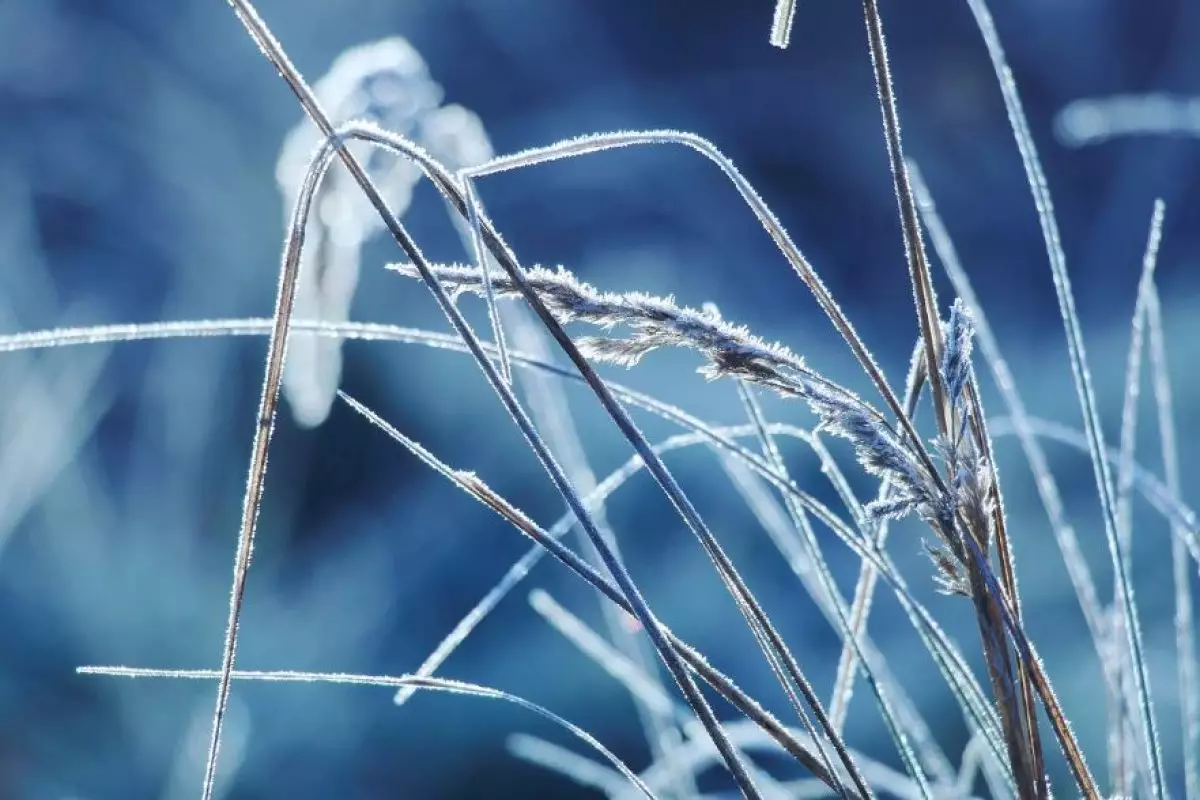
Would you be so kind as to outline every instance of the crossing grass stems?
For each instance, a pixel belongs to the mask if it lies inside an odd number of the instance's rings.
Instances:
[[[321,142],[295,195],[273,317],[47,331],[0,337],[0,350],[183,336],[267,334],[268,347],[235,558],[227,627],[217,670],[82,666],[86,674],[214,680],[218,683],[201,795],[213,797],[231,684],[235,680],[353,683],[397,688],[399,703],[417,690],[447,691],[516,703],[564,727],[602,757],[600,763],[529,736],[514,741],[514,753],[610,794],[694,796],[696,774],[715,755],[744,796],[970,796],[980,773],[994,796],[1051,797],[1047,763],[1052,741],[1082,797],[1104,797],[1026,630],[994,449],[994,437],[1004,425],[1019,438],[1100,658],[1110,705],[1110,791],[1167,798],[1167,780],[1129,561],[1131,498],[1139,491],[1171,521],[1186,797],[1200,797],[1195,750],[1200,730],[1189,580],[1200,555],[1197,516],[1181,502],[1160,304],[1153,279],[1165,209],[1156,204],[1136,301],[1119,452],[1106,446],[1050,193],[985,0],[968,0],[994,67],[1043,230],[1085,426],[1081,436],[1030,417],[916,165],[905,160],[880,11],[875,0],[862,3],[919,333],[904,392],[898,395],[851,323],[765,202],[715,146],[695,135],[671,131],[601,133],[452,169],[411,139],[365,122],[335,125],[249,0],[228,2],[320,132]],[[414,674],[400,677],[276,671],[245,672],[235,667],[239,626],[290,338],[297,336],[405,341],[471,354],[571,510],[545,529],[475,475],[455,469],[344,392],[338,395],[363,417],[532,541],[532,548]],[[473,185],[488,175],[621,147],[688,146],[719,166],[855,356],[881,402],[877,404],[826,377],[788,347],[767,342],[708,307],[698,311],[640,292],[601,292],[564,269],[523,268],[494,226]],[[530,596],[537,612],[625,686],[638,703],[656,764],[639,775],[578,726],[534,703],[501,691],[437,677],[433,672],[546,553],[595,588],[602,601],[635,619],[645,638],[640,645],[598,634],[543,592]],[[603,501],[637,471],[651,474],[704,549],[789,701],[790,724],[778,719],[654,615],[624,563],[603,515]],[[407,257],[391,271],[427,285],[455,330],[454,336],[339,320],[293,320],[309,214],[336,157]],[[845,645],[833,693],[824,703],[771,619],[662,460],[664,452],[703,444],[720,453],[727,473]],[[879,580],[892,591],[963,713],[972,740],[956,769],[870,639],[866,625]],[[696,350],[705,378],[735,382],[748,418],[743,426],[723,429],[598,376],[593,363],[634,366],[661,347]],[[351,141],[413,162],[443,195],[475,261],[464,265],[431,264],[391,209]],[[597,482],[581,456],[562,464],[555,455],[576,440],[518,393],[514,371],[550,375],[553,393],[580,382],[590,389],[635,452],[625,467]],[[1072,441],[1091,456],[1114,574],[1114,605],[1105,610],[1066,517],[1039,441],[1056,437]],[[927,529],[932,580],[976,621],[987,681],[980,684],[959,648],[915,597],[884,547],[891,521],[918,518]],[[863,677],[903,766],[902,774],[853,749],[842,733],[857,675]],[[1133,460],[1136,400],[1147,339],[1166,478],[1162,483]],[[778,443],[795,437],[814,450],[844,507],[840,514],[793,482]],[[854,595],[842,597],[813,531],[814,522],[828,528],[862,560]],[[827,435],[850,442],[858,468],[879,480],[876,498],[863,504],[822,440]],[[768,420],[755,393],[764,389],[805,404],[816,423],[807,429]],[[766,747],[790,754],[813,778],[785,784],[756,765],[747,752]],[[998,384],[1007,418],[989,426],[974,365],[975,347]],[[651,443],[629,416],[632,405],[671,420],[688,432]],[[927,234],[958,295],[942,318],[923,241]],[[462,294],[479,295],[487,304],[493,344],[480,340],[457,307]],[[769,42],[786,48],[797,13],[795,2],[778,0]],[[697,683],[710,685],[743,719],[722,719]],[[918,432],[917,409],[932,408],[933,445]],[[525,301],[537,321],[499,312],[511,300]],[[569,368],[550,362],[546,336],[568,357]],[[563,540],[577,525],[583,556]],[[571,336],[567,325],[590,325],[592,336]]]

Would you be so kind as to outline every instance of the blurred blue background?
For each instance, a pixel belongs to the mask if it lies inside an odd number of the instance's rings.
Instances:
[[[0,796],[16,798],[192,797],[198,791],[214,685],[76,676],[78,664],[211,668],[219,664],[230,572],[266,340],[245,338],[102,345],[0,355]],[[6,0],[0,4],[0,332],[69,325],[270,315],[285,207],[273,176],[280,145],[301,116],[294,99],[220,0]],[[782,219],[895,381],[901,379],[916,330],[859,4],[801,0],[790,50],[768,46],[771,2],[635,0],[260,0],[258,7],[302,71],[315,80],[344,49],[386,36],[404,35],[423,56],[446,98],[478,113],[498,153],[598,130],[673,127],[705,135],[730,156]],[[242,668],[408,673],[526,548],[526,542],[339,403],[323,426],[308,430],[280,415],[238,655]],[[1182,138],[1131,138],[1073,150],[1054,139],[1054,114],[1077,97],[1157,91],[1200,95],[1200,6],[1182,0],[1011,0],[993,9],[1048,172],[1111,441],[1115,442],[1129,321],[1153,197],[1168,202],[1160,272],[1186,476],[1195,474],[1200,384],[1192,368],[1200,327],[1198,143]],[[565,264],[602,289],[652,291],[694,306],[707,301],[860,390],[866,386],[814,303],[717,169],[690,152],[674,148],[617,152],[483,180],[482,199],[524,263]],[[984,47],[964,1],[883,2],[907,150],[921,165],[1034,414],[1079,425],[1053,290],[1033,206]],[[431,693],[396,709],[388,689],[238,684],[222,764],[226,798],[584,796],[583,790],[506,752],[507,734],[527,731],[575,747],[554,728],[514,707]],[[547,526],[563,505],[468,358],[409,345],[349,343],[342,386],[456,467],[473,470]],[[523,694],[587,728],[637,769],[649,758],[629,695],[532,613],[525,595],[537,585],[598,626],[597,600],[558,565],[545,561],[450,660],[441,673]],[[773,710],[788,710],[697,544],[644,475],[616,494],[607,511],[633,571],[660,615]],[[1001,463],[1030,627],[1099,774],[1105,764],[1100,671],[1019,450],[1006,439]],[[694,449],[668,461],[777,621],[823,696],[832,684],[839,645],[708,452]],[[1179,759],[1167,526],[1138,505],[1135,564],[1167,757],[1177,778]],[[962,719],[893,601],[881,600],[871,632],[956,761],[966,739]],[[663,352],[632,371],[605,373],[723,425],[743,421],[734,387],[694,376],[695,356]],[[448,330],[425,289],[380,269],[400,252],[382,238],[367,248],[350,318]],[[1078,453],[1051,448],[1057,473],[1104,598],[1112,591],[1090,469]],[[902,525],[890,547],[912,582],[970,652],[976,642],[965,603],[934,595],[917,528]],[[625,461],[630,448],[582,390],[568,389],[593,470],[601,477]],[[434,191],[422,184],[405,219],[431,257],[460,260],[464,252]],[[851,711],[850,743],[890,764],[897,759],[864,689]],[[827,495],[812,455],[788,450],[797,479]],[[852,588],[856,562],[828,536],[830,558],[844,592]],[[1158,471],[1156,435],[1145,421],[1139,457]],[[773,418],[809,424],[802,407],[770,402]],[[652,439],[676,432],[664,423],[640,417]]]

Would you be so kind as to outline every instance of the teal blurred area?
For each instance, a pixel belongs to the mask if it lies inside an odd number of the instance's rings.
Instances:
[[[0,798],[177,798],[197,795],[215,687],[205,682],[134,681],[74,674],[84,663],[201,669],[218,665],[266,339],[248,337],[107,344],[0,354]],[[6,0],[0,4],[0,333],[106,323],[270,316],[287,211],[274,172],[284,137],[302,118],[294,98],[220,0]],[[316,80],[345,49],[393,35],[409,40],[450,102],[477,113],[498,154],[602,130],[676,128],[716,142],[771,205],[896,381],[904,374],[916,329],[862,18],[856,3],[801,0],[790,50],[769,47],[770,3],[717,0],[262,0],[257,6],[302,72]],[[245,667],[399,675],[411,671],[528,546],[519,536],[338,402],[320,427],[304,428],[282,413],[276,429],[237,662]],[[1055,138],[1055,115],[1076,98],[1157,92],[1200,97],[1200,5],[1182,0],[1013,0],[993,7],[1054,195],[1110,442],[1116,443],[1128,329],[1154,197],[1168,206],[1159,271],[1180,434],[1184,500],[1195,497],[1200,384],[1193,366],[1200,327],[1200,141],[1183,136],[1133,137],[1074,148]],[[789,346],[826,374],[867,392],[848,352],[718,168],[682,148],[624,150],[482,179],[478,191],[524,264],[564,264],[601,289],[669,294],[691,306],[715,301],[724,317]],[[1077,427],[1080,423],[1042,237],[990,63],[964,0],[882,2],[908,153],[922,168],[1033,413]],[[236,685],[221,766],[223,797],[576,797],[586,792],[507,753],[506,736],[523,731],[575,746],[547,723],[510,706],[429,693],[397,709],[388,689],[303,685]],[[468,357],[407,344],[346,342],[341,387],[456,467],[474,471],[547,527],[564,505]],[[525,596],[538,586],[599,627],[597,599],[548,559],[475,632],[439,673],[525,695],[586,728],[639,770],[650,757],[629,695],[532,613]],[[607,513],[629,565],[659,615],[777,713],[789,711],[698,545],[647,476],[638,476],[613,497]],[[999,452],[1030,631],[1101,775],[1105,749],[1099,666],[1018,447],[1002,439]],[[667,459],[825,696],[832,686],[840,645],[729,483],[713,453],[696,447]],[[1135,507],[1134,568],[1169,768],[1180,776],[1167,526],[1143,504]],[[966,743],[962,719],[893,601],[881,601],[870,631],[955,759]],[[367,243],[349,318],[449,331],[425,289],[381,268],[402,254],[379,236]],[[633,370],[603,372],[719,425],[744,421],[734,387],[697,377],[692,353],[655,353]],[[1078,452],[1052,446],[1052,462],[1104,600],[1112,582],[1089,464]],[[934,594],[915,527],[901,526],[890,548],[920,594],[969,651],[976,642],[966,605]],[[602,477],[629,458],[630,447],[586,392],[567,388],[593,472]],[[404,219],[431,258],[449,261],[468,257],[434,190],[420,184]],[[850,741],[882,762],[899,763],[865,689],[850,713]],[[812,454],[786,451],[797,481],[832,499]],[[852,589],[857,562],[829,536],[828,559],[845,592]],[[1148,395],[1138,459],[1161,473]],[[805,409],[770,399],[771,418],[810,425]],[[653,440],[678,432],[660,419],[637,417]],[[483,304],[465,298],[462,308],[486,331]],[[985,381],[985,401],[1001,416],[997,392]]]

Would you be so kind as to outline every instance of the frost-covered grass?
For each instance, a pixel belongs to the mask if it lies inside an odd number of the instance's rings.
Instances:
[[[1031,416],[917,166],[905,160],[879,8],[864,0],[863,9],[898,209],[918,331],[903,388],[893,383],[768,204],[711,141],[671,130],[593,134],[497,158],[476,115],[442,100],[420,56],[404,40],[390,39],[350,50],[310,88],[247,0],[230,0],[241,21],[301,102],[309,121],[288,136],[276,175],[290,208],[274,313],[270,318],[188,321],[41,331],[0,337],[0,351],[175,337],[251,335],[269,337],[221,656],[214,670],[86,666],[88,675],[212,679],[217,686],[203,786],[205,800],[213,796],[233,680],[363,683],[395,688],[398,705],[425,689],[515,702],[565,727],[592,750],[586,755],[528,735],[512,740],[513,754],[612,796],[699,797],[698,776],[716,761],[745,797],[969,797],[1050,797],[1048,774],[1064,762],[1075,785],[1055,787],[1057,796],[1170,796],[1162,743],[1169,738],[1183,751],[1185,796],[1200,798],[1200,720],[1190,582],[1200,559],[1200,523],[1181,499],[1162,313],[1154,277],[1166,211],[1160,202],[1153,209],[1133,316],[1118,447],[1104,434],[1050,192],[1000,43],[984,0],[968,0],[993,64],[1043,232],[1083,422],[1081,431]],[[337,398],[531,541],[530,549],[410,676],[379,676],[237,669],[237,645],[274,424],[282,396],[300,425],[321,425]],[[488,176],[566,158],[599,157],[615,147],[688,147],[723,171],[860,365],[874,392],[867,398],[828,377],[797,348],[759,338],[751,321],[726,320],[714,305],[695,310],[627,287],[600,291],[567,271],[524,265],[500,235],[475,189]],[[414,343],[470,355],[569,508],[563,518],[542,526],[475,474],[457,469],[359,402],[341,382],[341,342],[350,338]],[[627,765],[580,727],[521,697],[436,675],[446,659],[547,553],[596,590],[606,610],[604,631],[596,631],[542,589],[528,595],[534,612],[630,692],[653,759],[649,766]],[[624,562],[604,501],[641,470],[652,476],[710,560],[789,704],[780,718],[659,619]],[[1107,753],[1085,753],[1054,690],[1055,664],[1043,662],[1027,629],[994,443],[1001,432],[1019,439],[1101,666],[1109,719]],[[822,693],[663,459],[665,453],[703,445],[719,453],[722,469],[843,645],[833,690]],[[1170,521],[1180,719],[1158,714],[1129,558],[1135,492]],[[594,363],[636,367],[651,350],[682,347],[699,353],[704,377],[735,384],[747,421],[722,427],[599,376]],[[406,257],[391,267],[397,279],[423,281],[455,331],[453,335],[348,320],[365,242],[386,230]],[[910,696],[910,676],[896,674],[867,631],[879,582],[899,605],[936,670],[918,679],[943,681],[972,737],[963,753],[948,754],[938,724],[925,719]],[[1043,448],[1048,438],[1078,447],[1090,457],[1114,579],[1110,605],[1086,563]],[[415,185],[428,178],[444,199],[470,257],[464,266],[431,263],[401,221]],[[581,385],[591,392],[634,451],[626,464],[606,477],[593,474],[565,397]],[[860,678],[903,770],[856,749],[845,721]],[[1134,462],[1143,362],[1149,361],[1165,477]],[[892,521],[912,517],[924,525],[930,569],[903,575],[886,548]],[[797,440],[818,458],[841,506],[831,507],[793,479],[780,441]],[[1081,143],[1104,136],[1186,126],[1099,122],[1103,107],[1083,106],[1066,112],[1061,126]],[[816,532],[821,528],[835,535],[861,562],[853,594],[842,594]],[[771,420],[759,400],[767,390],[809,411],[810,427]],[[629,411],[635,407],[674,423],[682,432],[656,443],[644,436]],[[804,10],[780,0],[770,39],[782,47]],[[811,777],[776,776],[756,758],[763,751],[786,754]],[[485,302],[491,333],[481,338],[459,308],[465,294]],[[973,619],[978,639],[956,643],[937,622],[946,613]],[[931,610],[910,587],[930,580],[957,601]],[[992,374],[1003,408],[984,409],[975,366]],[[944,269],[958,297],[943,304],[934,292],[934,266]],[[851,470],[872,476],[876,494],[864,501],[852,488]],[[849,442],[854,462],[834,458],[830,438]]]

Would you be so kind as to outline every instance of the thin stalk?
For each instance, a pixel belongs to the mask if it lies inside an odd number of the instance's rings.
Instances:
[[[869,49],[876,83],[895,195],[897,200],[904,243],[926,365],[940,364],[941,328],[936,308],[936,296],[930,275],[903,152],[899,121],[881,17],[875,0],[863,0],[863,9],[868,35]],[[938,369],[929,369],[927,379],[930,384],[938,432],[945,437],[950,433],[945,387]]]
[[[1189,800],[1200,799],[1200,690],[1200,672],[1197,665],[1190,572],[1182,525],[1172,520],[1172,559],[1176,606],[1175,625],[1179,695],[1185,786],[1185,797]],[[1152,281],[1148,293],[1147,312],[1152,382],[1157,410],[1164,473],[1168,495],[1176,501],[1180,495],[1180,476],[1172,392],[1170,383],[1160,302],[1156,286]]]
[[[220,673],[202,785],[202,800],[211,800],[214,791],[221,738],[229,698],[248,574],[265,483],[270,443],[277,411],[292,315],[294,308],[307,217],[324,173],[306,174],[302,191],[297,199],[282,258],[254,433],[234,562],[228,617],[222,649]]]
[[[346,673],[301,672],[288,670],[268,671],[237,670],[230,676],[235,679],[271,682],[326,683],[367,686],[406,687],[500,700],[520,706],[546,719],[563,728],[590,746],[606,759],[647,798],[654,800],[655,796],[640,778],[610,751],[586,731],[545,708],[522,697],[486,686],[442,678],[407,676],[366,675]],[[220,670],[202,670],[136,668],[120,666],[83,666],[76,669],[77,674],[135,678],[158,678],[200,680],[226,678]]]
[[[1160,198],[1154,204],[1130,328],[1131,333],[1126,365],[1119,446],[1122,459],[1118,465],[1116,507],[1117,535],[1132,562],[1132,516],[1133,464],[1135,455],[1148,297],[1154,279],[1165,208]],[[1138,765],[1133,745],[1136,734],[1133,718],[1129,714],[1130,703],[1125,691],[1119,690],[1112,699],[1110,730],[1110,770],[1114,794],[1125,795],[1131,791],[1133,773]],[[1114,668],[1117,675],[1116,685],[1124,690],[1131,667],[1121,651],[1117,649]],[[1119,605],[1115,605],[1110,618],[1112,641],[1115,647],[1125,622]],[[1114,581],[1114,597],[1119,596]]]
[[[479,212],[480,202],[472,179],[463,175],[460,179],[464,190],[468,213],[467,220],[470,233],[470,243],[476,264],[482,273],[485,299],[494,340],[499,352],[500,373],[505,383],[511,386],[513,381],[507,343],[501,318],[499,314],[492,285],[490,260],[484,247],[479,220]]]

